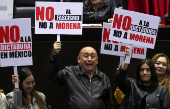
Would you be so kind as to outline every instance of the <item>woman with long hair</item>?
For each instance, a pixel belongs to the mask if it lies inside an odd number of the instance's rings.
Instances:
[[[160,85],[164,86],[168,91],[170,96],[170,67],[169,60],[168,56],[162,53],[157,53],[159,54],[154,55],[152,59],[153,62],[155,66],[157,75],[158,76],[159,84]]]
[[[170,95],[170,65],[169,61],[170,63],[168,56],[163,53],[159,53],[155,54],[152,58],[152,60],[156,69],[156,73],[158,78],[159,84],[160,85],[164,86],[168,91],[169,93],[169,97]],[[119,105],[121,103],[125,95],[124,94],[117,86],[117,90],[116,88],[114,95]]]
[[[154,63],[149,59],[144,59],[139,62],[136,72],[136,79],[128,78],[127,76],[127,72],[128,64],[124,62],[123,64],[116,73],[115,76],[116,84],[125,95],[124,99],[123,100],[120,105],[119,109],[170,109],[170,103],[169,105],[170,100],[169,98],[169,94],[165,87],[159,85],[159,83],[155,68]],[[125,55],[129,55],[129,51],[127,50],[126,49]]]
[[[35,90],[35,84],[34,77],[31,72],[28,68],[25,67],[21,69],[18,73],[19,77],[18,81],[19,83],[19,88],[21,89],[14,89],[14,91],[7,94],[6,96],[9,106],[10,109],[12,109],[20,105],[26,106],[29,109],[47,109],[45,102],[45,95],[42,93]],[[15,75],[12,75],[12,79],[13,85],[17,80]]]

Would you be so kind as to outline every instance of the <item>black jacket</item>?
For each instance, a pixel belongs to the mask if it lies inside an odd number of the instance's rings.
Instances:
[[[129,78],[127,78],[126,74],[126,70],[123,70],[120,68],[115,75],[115,78],[117,86],[120,88],[123,93],[125,93],[125,97],[122,102],[119,108],[120,109],[170,109],[170,100],[168,91],[163,86],[157,85],[150,86],[138,85],[135,79]],[[142,107],[144,108],[141,108]]]
[[[47,64],[46,75],[47,79],[51,80],[58,83],[66,88],[67,94],[66,103],[64,103],[66,107],[64,108],[69,109],[110,109],[112,108],[111,97],[111,90],[110,81],[108,77],[103,73],[96,68],[96,71],[92,78],[90,79],[88,75],[81,69],[79,65],[75,66],[64,67],[66,68],[64,69],[59,71],[59,57],[58,55],[54,56],[51,54]]]
[[[115,7],[117,7],[116,1],[114,0],[101,0],[101,2],[97,10],[98,11],[95,11],[93,6],[90,0],[86,0],[85,2],[84,0],[83,7],[83,23],[87,24],[90,23],[99,23],[108,22],[106,21],[110,18],[113,18],[114,11]]]

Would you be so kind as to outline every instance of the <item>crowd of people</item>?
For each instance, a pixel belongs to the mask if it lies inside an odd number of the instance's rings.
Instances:
[[[113,109],[112,90],[110,80],[108,76],[97,68],[98,60],[98,55],[94,47],[88,46],[84,47],[81,49],[77,58],[78,65],[76,66],[71,65],[66,67],[62,69],[59,68],[60,62],[60,51],[62,47],[61,41],[57,41],[53,44],[53,48],[48,59],[47,66],[45,73],[46,79],[54,82],[65,88],[66,92],[65,102],[64,109]],[[115,74],[115,79],[117,88],[114,95],[118,103],[120,104],[119,109],[170,109],[170,65],[168,56],[162,53],[159,53],[154,55],[152,59],[144,59],[140,61],[137,67],[136,74],[136,79],[131,78],[127,77],[128,64],[124,62],[117,70]],[[12,75],[12,83],[19,82],[19,88],[14,88],[10,93],[4,94],[3,90],[0,90],[0,109],[52,109],[46,102],[46,97],[44,93],[35,90],[35,82],[34,77],[30,69],[26,67],[23,68],[18,71],[18,78],[16,75]],[[93,23],[112,22],[112,17],[114,13],[114,9],[118,6],[115,0],[87,0],[83,2],[83,23]],[[129,51],[128,45],[126,48],[125,55],[131,55]]]
[[[46,77],[47,79],[57,83],[61,86],[65,87],[67,93],[65,105],[64,109],[113,109],[112,94],[111,86],[109,77],[104,73],[97,68],[98,60],[98,56],[96,51],[93,47],[87,46],[81,49],[77,58],[78,66],[68,66],[61,70],[59,67],[60,63],[60,59],[61,41],[56,41],[53,45],[53,50],[52,50],[48,59],[46,71]],[[117,100],[120,104],[119,109],[170,109],[170,97],[169,99],[170,91],[170,73],[169,58],[164,53],[159,53],[154,55],[152,59],[144,59],[140,61],[137,67],[136,72],[136,79],[131,78],[127,77],[127,72],[128,64],[124,62],[117,70],[115,74],[115,78],[117,87],[119,88],[119,92],[116,93],[115,96]],[[19,88],[14,88],[14,90],[5,96],[3,90],[0,93],[0,109],[50,109],[50,106],[47,106],[45,99],[46,98],[44,94],[40,92],[35,90],[35,82],[34,77],[30,69],[26,67],[23,68],[18,71],[18,81],[16,75],[12,75],[12,83],[19,82]],[[129,48],[127,45],[125,55],[130,55]],[[115,90],[118,91],[118,89]]]

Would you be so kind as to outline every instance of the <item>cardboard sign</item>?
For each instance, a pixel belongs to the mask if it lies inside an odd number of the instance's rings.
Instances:
[[[4,20],[0,20],[0,65],[1,67],[10,66],[19,66],[28,65],[32,65],[32,44],[31,27],[31,18],[24,18],[22,19],[14,19]]]
[[[125,53],[125,47],[129,45],[129,44],[120,43],[116,41],[110,40],[109,41],[110,29],[112,24],[110,23],[105,23],[103,22],[102,38],[101,43],[101,48],[100,53],[103,54],[113,55],[120,56],[125,56],[124,51]],[[145,59],[146,58],[146,54],[147,48],[133,45],[133,49],[134,51],[132,55],[132,59],[133,58]]]
[[[109,40],[114,40],[120,42],[126,43],[149,48],[154,49],[155,44],[157,35],[159,22],[160,18],[159,17],[146,14],[144,14],[136,12],[126,10],[115,8],[114,14],[113,16],[113,20],[111,28],[110,37],[109,35]]]
[[[67,34],[82,35],[82,23],[83,15],[82,17],[83,9],[83,3],[65,2],[36,2],[35,17],[35,34]]]

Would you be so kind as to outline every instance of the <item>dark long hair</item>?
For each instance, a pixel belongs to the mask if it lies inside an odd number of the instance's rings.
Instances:
[[[153,60],[148,59],[144,59],[140,61],[137,67],[137,69],[136,74],[137,72],[136,77],[137,75],[136,79],[137,77],[137,82],[139,85],[143,85],[143,82],[140,77],[140,70],[142,65],[146,63],[149,67],[151,72],[151,77],[150,82],[151,80],[151,85],[158,85],[159,81],[158,83],[158,76],[157,78],[155,67],[153,62],[151,61]]]
[[[28,107],[26,108],[30,108],[28,101],[28,99],[26,95],[25,96],[24,91],[21,84],[22,84],[25,79],[30,76],[33,76],[30,69],[26,67],[23,68],[18,72],[20,81],[19,85],[20,89],[21,91],[22,89],[22,105]],[[47,109],[46,105],[45,104],[45,103],[38,93],[36,92],[35,87],[34,85],[32,92],[31,93],[32,97],[35,97],[37,101],[38,105],[40,109]]]

